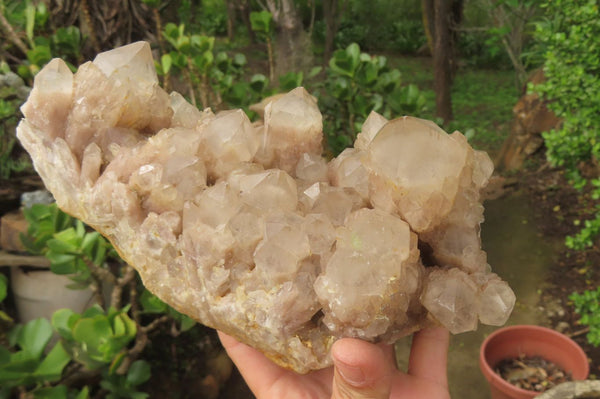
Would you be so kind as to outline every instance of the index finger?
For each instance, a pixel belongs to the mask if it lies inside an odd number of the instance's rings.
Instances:
[[[235,364],[252,391],[257,397],[261,397],[263,392],[267,390],[279,379],[287,372],[278,366],[267,358],[259,351],[238,341],[234,338],[218,330],[219,337],[229,356]]]
[[[426,328],[414,334],[409,360],[408,373],[412,376],[432,381],[447,388],[447,360],[449,341],[449,331],[438,326],[433,328]]]

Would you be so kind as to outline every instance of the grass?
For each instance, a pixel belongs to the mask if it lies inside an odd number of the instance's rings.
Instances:
[[[520,95],[514,84],[514,73],[509,70],[498,70],[463,68],[456,73],[452,90],[452,96],[454,119],[444,128],[449,132],[456,130],[468,135],[471,143],[475,148],[487,151],[493,156],[500,150],[503,142],[508,135],[513,117],[512,110]],[[434,78],[431,59],[422,57],[396,57],[388,56],[391,67],[398,68],[402,73],[403,83],[415,83],[424,93],[427,100],[427,111],[420,117],[435,120],[435,93],[433,89],[433,82]]]

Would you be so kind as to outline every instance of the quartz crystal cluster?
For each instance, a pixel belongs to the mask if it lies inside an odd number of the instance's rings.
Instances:
[[[330,365],[329,348],[339,336],[389,342],[431,324],[443,325],[455,334],[476,329],[478,322],[500,326],[507,320],[516,299],[508,284],[491,272],[480,244],[479,226],[484,217],[480,194],[494,168],[487,154],[472,149],[461,132],[447,134],[433,123],[408,116],[389,121],[373,111],[365,123],[354,145],[329,162],[322,157],[322,118],[315,100],[302,87],[262,103],[262,120],[253,124],[242,110],[200,111],[177,93],[167,94],[158,84],[149,44],[140,42],[98,55],[94,61],[82,64],[74,75],[62,60],[56,58],[37,74],[33,90],[22,110],[25,117],[18,126],[18,137],[32,157],[35,167],[62,209],[86,222],[110,239],[124,259],[137,269],[148,289],[175,308],[202,323],[224,331],[257,348],[279,364],[303,373]]]

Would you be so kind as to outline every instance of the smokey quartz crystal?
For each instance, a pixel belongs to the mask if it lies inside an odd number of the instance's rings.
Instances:
[[[301,87],[261,104],[263,119],[253,124],[242,110],[199,111],[177,93],[168,94],[159,87],[148,43],[139,42],[101,54],[72,73],[64,62],[56,58],[37,74],[33,90],[22,110],[25,117],[18,126],[18,137],[33,159],[35,167],[61,208],[106,235],[126,261],[138,270],[146,287],[170,305],[202,323],[221,330],[258,349],[280,365],[303,373],[330,365],[329,348],[340,336],[390,342],[429,325],[443,325],[455,334],[476,329],[478,322],[500,326],[507,320],[516,299],[508,284],[491,272],[479,240],[483,209],[480,193],[492,173],[493,165],[486,153],[473,150],[460,132],[448,134],[431,122],[409,116],[389,121],[374,111],[365,122],[354,146],[328,162],[322,155],[322,118],[314,98]]]

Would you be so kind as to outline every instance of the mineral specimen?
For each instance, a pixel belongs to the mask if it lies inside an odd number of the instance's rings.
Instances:
[[[473,150],[459,131],[449,135],[430,122],[410,117],[388,120],[374,112],[368,117],[354,145],[329,163],[321,157],[322,119],[315,100],[301,87],[261,104],[264,120],[253,124],[241,109],[221,112],[199,111],[177,93],[167,94],[158,86],[149,44],[140,42],[98,55],[94,61],[83,64],[74,75],[60,58],[52,61],[36,75],[34,88],[22,111],[25,116],[18,128],[18,137],[32,157],[36,168],[61,208],[86,222],[110,239],[125,260],[138,270],[146,286],[164,301],[202,323],[224,331],[257,348],[279,364],[302,373],[330,365],[329,348],[337,338],[347,336],[388,343],[430,324],[444,324],[453,334],[471,330],[480,322],[497,325],[505,323],[516,299],[508,285],[491,272],[480,244],[479,225],[484,216],[479,193],[493,171],[488,155]]]

